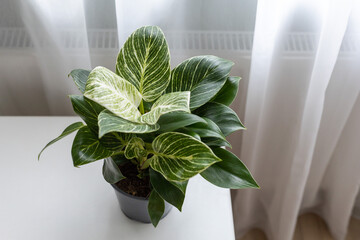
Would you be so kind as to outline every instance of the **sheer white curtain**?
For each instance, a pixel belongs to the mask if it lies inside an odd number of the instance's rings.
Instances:
[[[71,80],[63,81],[66,77],[65,73],[70,73],[74,66],[78,68],[90,69],[89,49],[87,45],[87,35],[83,1],[64,0],[60,1],[48,1],[36,0],[34,1],[20,1],[21,16],[23,17],[23,21],[34,45],[36,61],[38,61],[45,95],[50,113],[55,114],[65,114],[73,108],[68,104],[64,104],[61,100],[66,96],[76,91],[76,88]],[[69,49],[65,49],[66,45],[77,44],[73,42],[66,42],[64,47],[61,41],[65,34],[65,30],[75,33],[79,39],[83,38],[86,41],[82,41],[84,45],[75,49],[70,54]]]
[[[58,1],[44,1],[40,0],[24,1],[5,1],[1,3],[2,25],[2,35],[3,45],[7,45],[8,49],[2,49],[1,66],[1,94],[6,97],[1,101],[0,110],[12,115],[23,114],[41,114],[64,115],[71,111],[71,104],[63,97],[76,92],[76,88],[70,79],[67,79],[67,74],[74,68],[90,69],[89,49],[87,45],[87,33],[83,2],[70,0]],[[83,39],[81,47],[66,35],[70,33],[75,34],[77,40]],[[31,41],[27,48],[14,48],[22,45],[26,45],[26,41]]]
[[[258,190],[233,191],[234,208],[237,236],[241,236],[249,229],[255,227],[262,228],[270,239],[284,240],[292,238],[298,215],[304,212],[316,212],[325,219],[335,239],[343,239],[346,233],[348,222],[359,190],[360,178],[360,152],[359,148],[360,130],[357,124],[360,120],[360,107],[359,50],[345,52],[345,46],[348,41],[359,47],[359,6],[353,1],[266,1],[258,0],[258,6],[245,115],[245,124],[248,130],[244,133],[241,156],[252,170],[263,189]],[[284,50],[284,43],[289,32],[295,31],[300,26],[314,36],[313,49],[312,53],[297,59],[288,58]],[[306,27],[306,21],[312,24]]]
[[[212,0],[185,0],[181,1],[169,0],[136,0],[132,1],[118,0],[101,1],[95,0],[0,0],[0,73],[0,115],[63,115],[72,114],[71,104],[65,95],[78,93],[71,80],[67,78],[67,74],[74,68],[89,68],[101,65],[113,70],[119,48],[130,33],[142,25],[158,25],[163,29],[168,39],[172,53],[172,65],[174,66],[186,58],[198,54],[213,54],[236,59],[237,55],[224,53],[224,43],[222,38],[227,31],[252,31],[255,19],[256,1],[250,0],[226,0],[222,1]],[[200,47],[194,47],[195,41],[203,41]],[[252,43],[248,42],[246,48],[250,49]],[[231,16],[229,22],[226,16]],[[211,44],[209,48],[207,41]]]
[[[324,218],[337,240],[344,236],[351,211],[360,212],[360,199],[354,204],[359,187],[360,156],[359,147],[360,128],[358,124],[360,117],[360,34],[360,11],[358,1],[342,0],[257,0],[185,0],[181,1],[169,0],[112,0],[107,1],[87,0],[1,0],[0,5],[0,115],[72,115],[70,100],[65,96],[79,92],[67,75],[72,69],[79,68],[89,69],[101,65],[113,70],[119,47],[133,30],[143,25],[158,25],[163,29],[170,45],[172,67],[192,55],[213,54],[236,62],[231,74],[242,76],[240,90],[233,107],[245,122],[247,129],[243,134],[231,135],[232,149],[249,167],[261,186],[261,190],[247,190],[233,191],[233,205],[236,234],[239,238],[248,230],[255,227],[262,228],[270,239],[285,240],[291,239],[298,214],[309,211],[316,212]]]

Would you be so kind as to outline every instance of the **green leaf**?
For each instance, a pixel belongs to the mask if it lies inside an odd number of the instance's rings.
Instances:
[[[80,95],[69,95],[74,111],[84,120],[88,127],[96,133],[98,132],[98,116],[100,112],[104,110],[104,107],[89,99],[86,99],[84,96]]]
[[[125,149],[125,157],[128,159],[144,157],[146,157],[147,153],[145,149],[144,148],[145,144],[143,140],[142,139],[137,137],[133,137],[128,143]]]
[[[212,147],[217,146],[221,147],[223,146],[227,147],[232,148],[231,144],[227,141],[223,139],[219,138],[209,137],[205,137],[201,138],[201,141],[205,143],[208,146]]]
[[[237,115],[232,109],[222,104],[213,102],[209,102],[198,109],[194,111],[198,115],[210,119],[220,128],[222,133],[226,136],[227,136],[233,132],[241,129],[245,129],[244,125],[242,124]]]
[[[166,90],[167,93],[181,91],[191,91],[190,108],[194,109],[204,104],[214,97],[224,84],[234,62],[213,56],[207,55],[209,56],[201,56],[193,57],[184,61],[172,70],[170,82]]]
[[[133,136],[132,134],[120,133],[110,133],[103,136],[102,136],[101,140],[100,140],[103,146],[109,150],[114,152],[118,152],[123,149],[123,148]],[[95,134],[96,136],[98,135],[96,134]]]
[[[74,69],[76,70],[72,70],[69,75],[70,76],[72,77],[79,90],[83,93],[85,92],[85,88],[88,77],[88,76],[90,73],[90,71],[89,70],[79,69]]]
[[[150,160],[150,166],[155,170],[159,172],[169,181],[185,181],[203,171],[211,165],[218,161],[222,161],[214,155],[210,148],[200,141],[186,134],[173,132],[169,132],[167,133],[163,133],[156,137],[152,143],[153,152],[154,156]]]
[[[196,133],[202,138],[209,137],[223,139],[221,140],[226,141],[225,137],[218,126],[211,120],[207,118],[202,118],[206,121],[206,125],[205,123],[197,123],[187,126],[186,128]]]
[[[190,94],[189,90],[184,92],[176,92],[170,93],[163,95],[159,98],[157,100],[152,106],[151,111],[145,114],[140,117],[140,122],[142,122],[148,124],[156,124],[160,116],[169,112],[182,111],[190,113],[189,104],[190,98]]]
[[[164,35],[161,29],[155,26],[146,26],[138,29],[132,33],[125,43],[118,56],[116,67],[116,73],[133,84],[140,92],[144,100],[148,102],[153,102],[163,93],[169,83],[170,71],[170,56],[168,46]]]
[[[102,106],[93,101],[82,96],[76,95],[71,95],[70,97],[74,110],[86,123],[89,128],[97,135],[99,131],[98,120],[98,114],[105,109]],[[122,148],[132,136],[131,134],[119,133],[110,133],[106,134],[101,134],[102,142],[107,149],[115,151],[121,150]]]
[[[164,201],[160,196],[155,190],[152,190],[151,194],[150,194],[148,206],[148,211],[152,224],[156,227],[161,218],[164,213],[165,208],[165,204]]]
[[[102,171],[104,178],[108,183],[112,184],[116,183],[125,178],[117,165],[111,157],[104,159],[104,163],[103,166]]]
[[[211,101],[214,102],[220,103],[228,106],[232,103],[235,98],[237,94],[239,85],[240,77],[233,76],[229,76],[231,77],[228,77],[224,85]]]
[[[144,110],[145,112],[149,112],[150,111],[153,104],[153,103],[148,102],[144,101],[143,100]]]
[[[111,157],[116,164],[121,166],[129,162],[129,160],[125,157],[123,153],[119,154],[113,155]]]
[[[145,141],[143,142],[147,142],[145,143],[148,144],[151,149],[151,144],[152,142],[158,134],[158,132],[149,132],[151,133],[147,133],[141,134],[141,138]]]
[[[39,160],[42,153],[47,147],[58,141],[68,135],[81,128],[85,126],[82,122],[77,122],[70,125],[56,138],[50,141],[41,151],[38,155],[38,160]]]
[[[206,123],[206,121],[202,118],[194,114],[189,113],[185,112],[171,112],[173,113],[168,113],[161,116],[157,122],[160,126],[160,127],[159,131],[164,132],[172,131],[198,122]]]
[[[99,114],[98,119],[98,123],[100,128],[99,131],[99,136],[100,138],[104,135],[111,132],[132,133],[146,133],[153,132],[158,130],[160,126],[158,124],[152,125],[131,122],[121,118],[115,115],[109,111],[105,110]]]
[[[201,140],[201,137],[196,133],[185,127],[177,129],[176,128],[176,132],[178,132],[186,134],[191,136],[199,140]]]
[[[203,172],[201,174],[205,179],[217,186],[225,188],[237,189],[246,188],[259,188],[258,184],[255,181],[246,167],[237,156],[226,150],[221,148],[214,148],[213,151],[222,161],[217,163],[213,165]]]
[[[71,150],[74,166],[78,166],[90,163],[95,161],[109,157],[115,154],[115,152],[107,149],[102,142],[98,139],[97,135],[92,132],[87,126],[83,126],[77,133],[74,140],[72,147],[72,152]]]
[[[186,191],[186,190],[188,183],[189,180],[185,180],[187,181],[178,182],[172,181],[170,183],[177,187],[184,195],[185,197]]]
[[[168,181],[159,173],[150,168],[149,170],[150,176],[150,180],[153,187],[163,199],[177,208],[181,211],[185,196],[185,195],[179,188]]]
[[[142,100],[141,95],[137,89],[130,83],[109,70],[103,67],[96,67],[89,75],[84,96],[96,102],[109,110],[118,116],[129,121],[138,122],[138,120],[141,115],[137,108]]]

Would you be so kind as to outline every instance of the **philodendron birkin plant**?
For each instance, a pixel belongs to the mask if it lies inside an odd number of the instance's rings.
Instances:
[[[164,211],[164,200],[181,210],[184,200],[188,180],[198,174],[211,183],[219,187],[235,189],[259,187],[244,164],[233,154],[224,148],[231,146],[225,137],[233,132],[244,128],[235,112],[228,107],[236,96],[240,78],[228,75],[234,62],[214,56],[197,56],[186,60],[171,70],[169,49],[164,35],[160,28],[155,26],[146,26],[138,29],[130,35],[118,55],[115,73],[104,67],[96,67],[92,71],[77,69],[70,73],[75,83],[83,95],[69,95],[74,111],[86,122],[76,122],[67,127],[60,136],[48,143],[43,150],[53,143],[77,130],[71,152],[74,166],[79,166],[103,159],[103,176],[109,184],[131,185],[133,180],[142,182],[147,190],[142,196],[148,198],[148,210],[153,226],[157,225]],[[130,191],[126,186],[121,189],[131,194],[137,195],[136,186]],[[127,175],[133,179],[126,183]]]

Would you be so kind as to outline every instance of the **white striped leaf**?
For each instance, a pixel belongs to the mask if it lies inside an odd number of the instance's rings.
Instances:
[[[72,153],[73,162],[74,166],[78,166],[86,164],[102,159],[109,157],[115,154],[116,152],[108,149],[105,146],[97,136],[97,135],[92,132],[87,126],[83,126],[77,133],[73,142],[72,149],[71,153]]]
[[[222,87],[225,82],[233,64],[233,62],[214,56],[207,55],[209,56],[197,56],[186,60],[173,69],[171,73],[171,80],[165,92],[191,91],[190,109],[194,109],[204,104],[213,98]]]
[[[160,127],[158,124],[153,125],[131,122],[124,119],[115,115],[109,111],[108,110],[104,110],[99,114],[98,118],[99,132],[99,136],[100,138],[104,135],[111,132],[130,133],[145,133],[157,131]]]
[[[39,160],[42,153],[47,147],[58,141],[68,135],[81,128],[85,126],[82,122],[77,122],[70,125],[56,138],[50,141],[41,151],[38,155],[38,160]]]
[[[97,135],[99,131],[98,122],[98,116],[105,108],[95,102],[80,95],[69,95],[73,106],[74,111],[84,120],[89,128]],[[103,136],[102,134],[102,141],[105,147],[109,149],[114,151],[121,150],[120,148],[125,145],[132,136],[131,134],[123,133],[110,133]]]
[[[214,154],[210,148],[200,141],[186,134],[174,132],[169,132],[167,133],[163,133],[156,137],[152,143],[153,155],[150,160],[150,164],[151,168],[159,172],[169,181],[185,181],[206,169],[213,164],[221,160]]]
[[[147,153],[145,149],[144,148],[145,144],[143,140],[142,139],[137,137],[133,137],[128,143],[125,149],[125,151],[124,153],[126,158],[129,159],[144,157],[146,157]]]
[[[156,124],[160,116],[167,113],[177,111],[182,111],[190,113],[189,105],[190,99],[190,93],[189,91],[185,91],[183,92],[175,92],[166,94],[157,99],[157,100],[153,105],[150,111],[140,117],[140,122],[146,123],[149,124]]]
[[[128,142],[133,136],[133,134],[121,133],[114,132],[104,135],[100,140],[103,146],[109,150],[114,152],[118,152],[121,151]],[[97,136],[98,134],[96,133],[95,135]]]
[[[142,100],[141,95],[137,89],[130,83],[109,70],[103,67],[96,67],[89,75],[86,85],[84,96],[96,102],[106,108],[112,112],[116,115],[130,121],[137,122],[141,114],[137,108]]]
[[[120,51],[117,60],[116,69],[116,73],[133,84],[139,90],[142,95],[144,100],[148,102],[153,102],[163,93],[169,83],[170,71],[170,56],[168,46],[164,35],[161,29],[155,26],[146,26],[138,29],[131,34]]]

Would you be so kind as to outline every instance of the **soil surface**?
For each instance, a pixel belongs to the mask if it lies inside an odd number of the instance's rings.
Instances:
[[[148,197],[150,194],[151,190],[150,185],[150,181],[148,176],[141,179],[137,177],[138,173],[137,169],[135,165],[131,163],[127,163],[124,165],[119,167],[122,173],[126,178],[116,183],[116,184],[119,188],[125,192],[134,196],[143,197]]]

